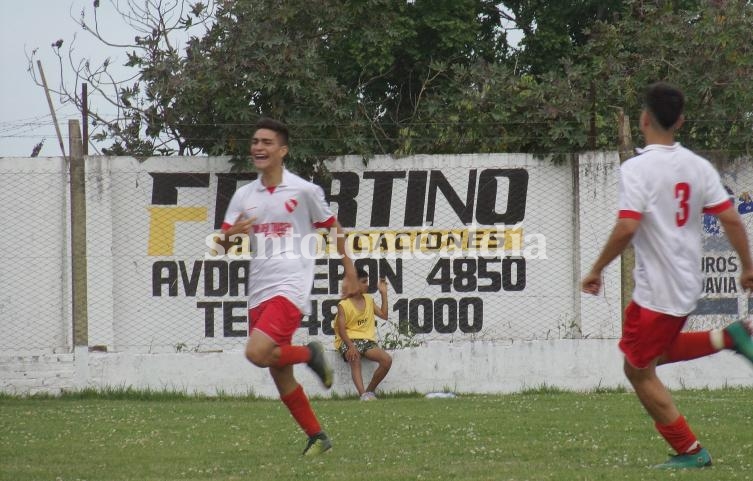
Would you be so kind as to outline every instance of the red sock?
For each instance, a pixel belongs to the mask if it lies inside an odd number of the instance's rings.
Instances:
[[[274,367],[280,367],[307,362],[309,361],[311,356],[309,347],[304,346],[300,346],[284,345],[280,347],[280,357]]]
[[[282,402],[286,405],[291,414],[299,425],[309,437],[313,436],[321,431],[321,427],[311,407],[308,398],[299,384],[296,389],[289,393],[281,397]]]
[[[704,331],[700,332],[683,332],[678,335],[674,343],[668,349],[665,353],[666,363],[690,360],[716,353],[722,348],[721,346],[715,347],[712,341],[712,335],[719,335],[713,331]],[[722,331],[723,347],[730,349],[732,346],[732,339],[726,331]]]
[[[676,452],[680,454],[695,452],[701,448],[696,437],[690,429],[684,417],[681,414],[675,421],[667,425],[661,425],[655,422],[655,426],[658,431]]]
[[[723,336],[724,348],[727,349],[732,349],[734,346],[734,342],[732,338],[729,333],[725,330],[723,330]]]

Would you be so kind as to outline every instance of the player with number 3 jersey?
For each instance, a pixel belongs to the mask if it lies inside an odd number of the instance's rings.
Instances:
[[[725,349],[733,349],[753,363],[753,343],[750,336],[751,327],[748,322],[736,321],[721,329],[699,332],[681,332],[689,314],[694,310],[702,292],[702,217],[703,213],[717,215],[731,244],[738,254],[741,266],[740,286],[749,291],[753,286],[753,265],[744,226],[721,182],[719,174],[709,162],[676,142],[675,133],[683,123],[684,96],[681,91],[665,83],[649,85],[640,119],[640,126],[647,146],[620,167],[619,212],[616,225],[590,272],[582,281],[582,291],[596,295],[601,289],[603,269],[623,251],[631,241],[635,249],[634,288],[632,299],[626,310],[619,346],[625,356],[624,370],[640,401],[653,420],[657,430],[677,453],[656,468],[692,468],[708,466],[712,461],[708,451],[702,446],[675,405],[669,392],[655,373],[658,365],[703,357]]]

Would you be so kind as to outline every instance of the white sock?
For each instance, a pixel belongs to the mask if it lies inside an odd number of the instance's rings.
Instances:
[[[721,350],[725,348],[724,341],[724,337],[722,329],[714,329],[709,332],[710,340],[711,345],[717,350]]]

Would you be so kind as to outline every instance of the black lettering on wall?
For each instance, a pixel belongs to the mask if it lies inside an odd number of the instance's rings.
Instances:
[[[320,281],[326,281],[328,277],[327,273],[323,272],[317,272],[316,267],[321,266],[327,266],[330,260],[322,258],[315,259],[315,267],[314,278],[312,287],[311,294],[316,295],[321,295],[330,293],[329,292],[326,284],[321,286]]]
[[[474,202],[476,191],[476,169],[471,169],[468,174],[468,178],[466,200],[464,204],[442,172],[438,170],[432,170],[430,176],[428,201],[426,211],[426,222],[430,224],[434,223],[434,217],[436,206],[437,191],[441,192],[459,219],[464,224],[470,224],[473,220],[473,214]]]
[[[344,269],[342,266],[342,262],[338,259],[334,259],[329,262],[329,270],[328,274],[329,280],[329,293],[339,293],[339,288],[340,282],[344,277]]]
[[[453,333],[457,330],[458,322],[457,301],[453,298],[440,298],[435,301],[434,306],[434,327],[437,332],[441,334],[447,333],[449,334]]]
[[[204,308],[204,314],[205,337],[215,337],[214,329],[215,313],[215,309],[222,307],[222,302],[218,301],[213,302],[197,302],[197,308]]]
[[[508,258],[510,257],[502,259],[502,286],[505,291],[521,291],[525,289],[526,283],[526,262],[525,258]]]
[[[149,175],[153,178],[152,197],[152,205],[177,205],[178,201],[178,187],[209,187],[209,173],[156,173],[150,172]]]
[[[248,281],[249,261],[241,260],[234,261],[231,261],[229,265],[229,296],[243,296],[247,295],[248,289]],[[243,290],[239,289],[241,285],[243,285]]]
[[[364,172],[363,179],[374,179],[374,188],[372,202],[372,211],[371,215],[370,226],[375,227],[389,226],[391,210],[391,204],[394,180],[397,179],[403,179],[407,176],[405,171],[374,171],[370,172]]]
[[[395,292],[399,294],[403,292],[403,259],[397,258],[394,260],[395,264],[395,270],[393,270],[388,259],[379,258],[379,276],[384,277]]]
[[[413,332],[418,333],[430,333],[433,329],[433,323],[434,319],[433,312],[433,303],[431,299],[425,298],[417,298],[411,300],[409,304],[409,312],[408,319]]]
[[[248,333],[248,326],[247,301],[225,301],[223,304],[223,337],[245,337]],[[244,314],[235,316],[232,310],[242,308]],[[243,328],[239,330],[234,329],[234,323],[243,323]]]
[[[185,261],[180,261],[178,262],[181,278],[186,296],[191,297],[195,297],[202,269],[202,261],[194,261],[190,275],[188,275],[186,263]]]
[[[204,295],[212,297],[217,297],[226,295],[228,291],[228,265],[225,261],[218,260],[214,261],[208,261],[204,262]]]
[[[478,223],[485,225],[494,225],[498,224],[509,225],[516,224],[524,219],[529,175],[525,169],[488,169],[482,171],[479,177],[476,211],[476,219]],[[509,180],[508,196],[506,202],[506,210],[501,213],[495,211],[495,207],[497,196],[498,178],[505,177]]]
[[[322,333],[326,335],[334,335],[334,325],[338,309],[337,307],[340,301],[339,299],[327,299],[322,302],[322,321],[321,323]]]
[[[480,332],[483,326],[483,302],[481,298],[473,297],[471,298],[461,298],[459,302],[459,326],[462,333],[475,333]],[[472,315],[468,314],[472,310]]]
[[[358,174],[354,172],[332,172],[330,178],[318,180],[324,191],[326,201],[330,203],[334,202],[338,204],[337,211],[337,217],[340,224],[344,227],[355,227],[357,211],[357,197],[359,190],[360,179]],[[335,194],[332,193],[332,180],[337,180],[339,183],[339,192]]]
[[[406,196],[404,223],[405,227],[422,226],[423,224],[426,192],[426,185],[428,172],[424,171],[410,171],[408,175],[408,184]]]
[[[152,264],[152,296],[157,297],[162,297],[162,287],[163,285],[168,287],[168,296],[175,297],[178,295],[178,269],[177,264],[173,261],[158,261]]]

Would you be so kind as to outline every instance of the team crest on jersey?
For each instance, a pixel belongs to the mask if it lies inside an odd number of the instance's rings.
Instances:
[[[297,200],[295,198],[291,198],[286,201],[285,202],[285,207],[288,212],[291,213],[295,210],[298,204]]]

